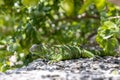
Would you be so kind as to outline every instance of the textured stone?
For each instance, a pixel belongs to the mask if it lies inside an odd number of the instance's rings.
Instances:
[[[85,58],[87,59],[83,58],[70,60],[61,61],[56,63],[50,64],[47,63],[50,61],[39,59],[35,60],[27,66],[25,67],[14,70],[9,70],[5,73],[0,73],[0,80],[120,80],[120,57],[105,57],[101,58],[91,59]]]

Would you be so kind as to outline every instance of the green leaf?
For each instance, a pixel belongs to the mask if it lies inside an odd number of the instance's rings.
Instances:
[[[74,11],[74,0],[64,0],[63,2],[62,0],[61,6],[63,10],[64,10],[67,15],[68,16],[73,15]]]
[[[96,40],[99,44],[101,48],[102,47],[104,51],[110,55],[114,54],[114,51],[115,49],[118,45],[117,36],[115,36],[119,33],[119,29],[116,24],[110,21],[105,21],[107,22],[104,22],[102,26],[98,29],[98,33],[96,39]]]
[[[39,0],[22,0],[22,4],[28,7],[37,5]]]
[[[105,5],[105,0],[94,0],[96,6],[98,10],[100,10],[104,9]]]
[[[102,10],[105,6],[105,0],[88,0],[84,1],[84,3],[79,11],[79,14],[81,14],[85,12],[88,7],[92,4],[95,4],[98,10]]]
[[[0,0],[0,6],[4,4],[4,1],[2,0]]]
[[[86,0],[79,11],[79,14],[81,14],[85,12],[85,11],[90,5],[91,4],[95,1],[93,0]]]

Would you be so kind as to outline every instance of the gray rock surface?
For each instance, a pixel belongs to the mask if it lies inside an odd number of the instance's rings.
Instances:
[[[70,60],[61,61],[56,63],[50,64],[49,65],[47,60],[45,60],[39,59],[35,60],[31,63],[28,66],[24,67],[14,70],[10,70],[5,73],[0,73],[0,80],[120,80],[120,57],[106,57],[102,58],[86,59],[88,58],[84,59],[83,58]]]

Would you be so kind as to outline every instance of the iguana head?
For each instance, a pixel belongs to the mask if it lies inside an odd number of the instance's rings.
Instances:
[[[42,44],[33,44],[29,51],[33,54],[37,54],[36,55],[43,53],[44,49],[45,50]]]

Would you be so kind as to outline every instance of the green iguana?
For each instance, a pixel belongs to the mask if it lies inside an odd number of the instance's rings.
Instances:
[[[63,60],[75,59],[80,58],[94,58],[96,54],[98,55],[102,52],[95,50],[89,50],[83,49],[77,46],[67,45],[55,45],[51,47],[40,44],[40,45],[35,44],[30,48],[30,52],[33,54],[38,56],[43,59],[48,59],[52,61],[50,62],[57,62]]]

